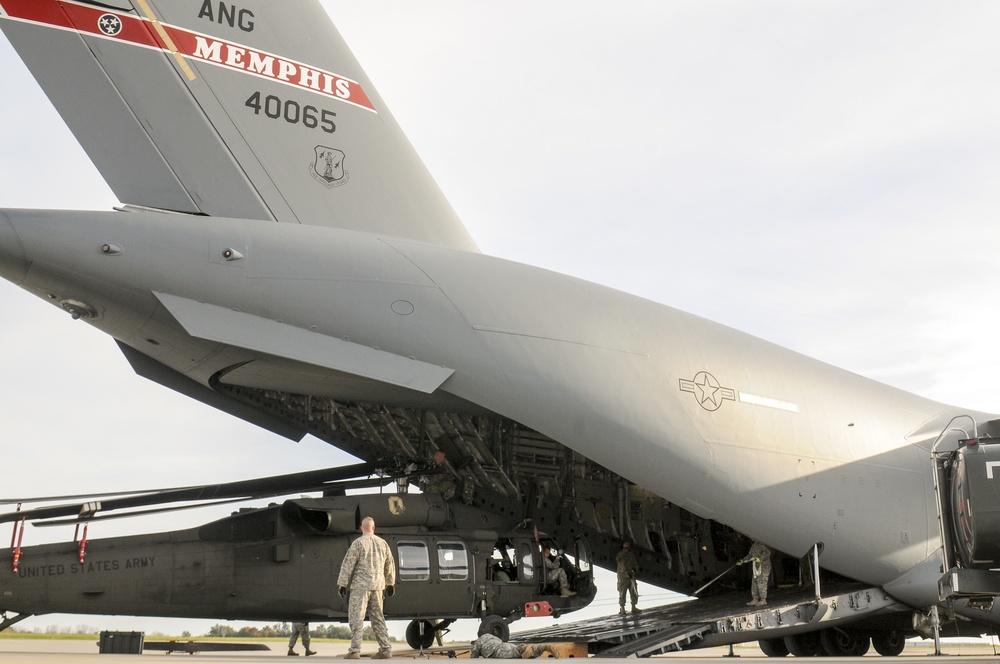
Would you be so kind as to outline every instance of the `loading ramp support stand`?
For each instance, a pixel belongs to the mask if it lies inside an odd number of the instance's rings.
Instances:
[[[636,640],[626,641],[620,645],[600,652],[595,656],[602,658],[645,657],[683,650],[687,646],[702,639],[704,634],[712,630],[712,626],[708,624],[699,624],[691,625],[681,624],[671,626],[662,630],[654,632]]]

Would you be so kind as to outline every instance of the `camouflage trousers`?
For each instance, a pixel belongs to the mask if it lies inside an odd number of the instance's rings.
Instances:
[[[767,596],[770,573],[771,569],[770,564],[761,564],[759,572],[756,564],[751,585],[751,592],[753,600],[766,600]]]
[[[372,630],[377,640],[380,652],[388,654],[392,651],[388,632],[383,612],[383,590],[363,591],[351,590],[349,597],[348,612],[349,625],[352,635],[351,645],[348,652],[360,652],[364,626],[364,618],[367,612],[371,625]]]
[[[548,569],[546,573],[546,581],[549,583],[555,583],[560,591],[569,590],[569,584],[568,577],[564,569],[559,567],[552,569]]]
[[[296,622],[292,624],[290,640],[289,641],[289,649],[293,649],[296,644],[297,639],[301,637],[302,645],[308,650],[311,643],[308,623]]]
[[[635,580],[630,576],[626,574],[619,574],[617,580],[617,588],[619,595],[619,603],[620,607],[624,608],[626,601],[626,594],[630,595],[632,607],[636,606],[638,598],[637,587]]]

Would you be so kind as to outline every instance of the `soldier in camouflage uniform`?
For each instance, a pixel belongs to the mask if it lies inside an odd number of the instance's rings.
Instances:
[[[292,622],[291,634],[288,653],[289,656],[297,656],[298,654],[294,649],[296,642],[300,637],[307,656],[315,655],[316,653],[310,649],[310,643],[309,622]]]
[[[642,611],[636,606],[638,597],[636,576],[638,569],[638,565],[635,555],[631,550],[631,542],[625,541],[622,545],[622,549],[616,556],[617,587],[619,594],[620,615],[625,615],[625,605],[626,593],[630,593],[631,599],[632,613],[638,613]]]
[[[427,493],[440,493],[445,500],[449,500],[457,495],[458,483],[455,477],[447,466],[445,466],[446,456],[441,450],[434,452],[433,459],[437,472],[426,475],[420,478],[419,483],[422,492]]]
[[[345,659],[358,659],[360,654],[365,612],[369,616],[372,629],[379,645],[379,652],[373,655],[371,659],[386,659],[391,657],[391,646],[383,612],[383,589],[388,597],[394,595],[395,573],[395,563],[388,545],[382,538],[374,535],[375,523],[371,517],[365,517],[361,524],[362,536],[353,541],[343,561],[338,580],[338,592],[342,598],[350,590],[348,617],[353,639]]]
[[[556,584],[561,597],[574,597],[577,593],[571,590],[569,581],[566,572],[562,567],[560,557],[554,554],[551,549],[546,548],[543,560],[546,571],[546,582],[552,584]]]
[[[553,657],[558,658],[558,654],[555,648],[550,645],[513,644],[504,642],[499,638],[491,634],[482,634],[474,643],[470,658],[522,659],[536,658],[547,652]]]
[[[753,577],[751,585],[752,601],[748,602],[747,606],[765,606],[771,569],[771,550],[764,544],[755,540],[752,544],[748,555],[737,564],[749,562],[753,563]]]

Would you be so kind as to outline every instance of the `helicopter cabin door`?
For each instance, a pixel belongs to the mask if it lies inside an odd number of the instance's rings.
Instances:
[[[471,553],[466,542],[459,537],[416,537],[400,536],[396,542],[397,558],[397,590],[401,600],[411,600],[416,614],[439,617],[473,615],[476,598],[474,590],[474,567]],[[426,611],[417,608],[426,605]]]

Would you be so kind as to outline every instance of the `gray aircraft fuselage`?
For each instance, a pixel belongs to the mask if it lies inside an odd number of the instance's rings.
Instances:
[[[4,210],[0,212],[0,274],[30,292],[63,307],[122,342],[203,385],[221,382],[334,397],[378,390],[384,403],[495,412],[532,428],[696,514],[724,523],[795,556],[822,542],[822,566],[846,576],[890,589],[911,606],[935,604],[940,542],[929,447],[957,416],[968,434],[994,417],[950,407],[871,381],[705,319],[582,280],[479,254],[360,232],[321,227],[143,212],[83,212]]]

